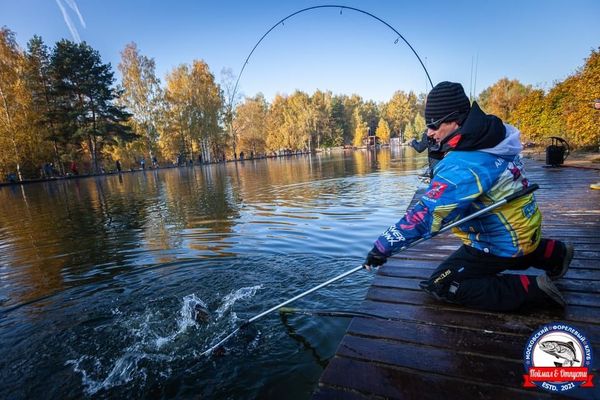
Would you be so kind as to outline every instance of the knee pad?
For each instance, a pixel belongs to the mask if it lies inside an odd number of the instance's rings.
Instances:
[[[447,268],[435,273],[427,280],[419,283],[420,288],[438,300],[453,302],[454,298],[459,287],[459,282],[456,280],[459,269],[453,268]]]

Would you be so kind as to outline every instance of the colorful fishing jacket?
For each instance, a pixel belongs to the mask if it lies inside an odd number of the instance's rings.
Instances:
[[[521,148],[519,130],[509,125],[504,125],[505,134],[501,142],[492,148],[466,151],[452,150],[437,165],[434,170],[434,175],[426,192],[414,207],[406,213],[402,219],[387,229],[377,240],[374,245],[387,257],[400,250],[405,246],[422,237],[429,237],[446,225],[456,221],[528,186],[528,182],[523,173],[523,165],[519,155]],[[517,257],[530,253],[535,250],[539,243],[542,218],[533,193],[516,199],[485,214],[454,228],[453,232],[460,237],[465,244],[493,255],[504,257]]]

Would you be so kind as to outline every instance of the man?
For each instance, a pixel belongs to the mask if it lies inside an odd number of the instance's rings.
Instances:
[[[427,237],[443,227],[528,186],[519,155],[521,147],[519,130],[505,123],[495,116],[484,114],[475,101],[471,106],[461,84],[442,81],[432,89],[427,98],[425,114],[428,129],[427,134],[446,155],[434,168],[432,181],[425,195],[401,220],[387,229],[376,241],[365,261],[365,266],[381,266],[388,257],[421,237]],[[565,305],[564,299],[552,281],[565,275],[573,255],[573,246],[556,240],[541,238],[541,216],[533,193],[516,199],[496,209],[454,228],[454,233],[462,239],[463,245],[443,262],[426,281],[421,282],[420,287],[436,299],[480,309],[499,311],[514,310],[527,303]],[[540,275],[499,274],[506,269],[523,270],[533,266],[546,271]]]

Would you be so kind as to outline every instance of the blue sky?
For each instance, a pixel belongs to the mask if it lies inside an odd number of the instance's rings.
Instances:
[[[116,71],[122,49],[131,41],[136,42],[142,53],[155,59],[159,77],[164,81],[165,74],[177,65],[197,59],[205,59],[219,83],[222,68],[231,68],[235,75],[239,74],[246,57],[260,37],[280,19],[303,8],[324,4],[337,4],[362,9],[386,21],[407,39],[423,59],[434,83],[445,80],[460,81],[468,93],[473,85],[477,94],[504,76],[548,90],[556,80],[562,80],[581,66],[591,50],[600,47],[600,0],[578,0],[430,1],[426,0],[402,1],[221,1],[63,0],[0,0],[0,24],[14,31],[22,47],[36,33],[49,45],[62,38],[73,39],[78,36],[100,52],[104,62],[110,62]],[[239,91],[250,96],[262,91],[269,100],[277,93],[292,93],[296,88],[311,93],[318,88],[344,94],[356,93],[367,99],[386,102],[396,90],[423,92],[426,88],[426,77],[420,65],[408,47],[387,27],[366,15],[348,10],[321,9],[300,13],[272,31],[255,51],[241,77]],[[475,61],[477,68],[476,80],[472,79]],[[70,19],[69,23],[61,10],[61,6]]]

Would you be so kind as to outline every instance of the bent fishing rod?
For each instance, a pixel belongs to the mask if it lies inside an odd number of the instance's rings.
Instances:
[[[259,319],[293,302],[326,286],[358,271],[368,266],[362,264],[354,268],[328,280],[318,285],[283,302],[272,307],[265,311],[246,320],[238,327],[214,345],[203,351],[200,356],[209,355],[215,350],[220,347],[242,329]],[[400,252],[413,247],[423,242],[431,239],[451,229],[512,201],[515,199],[532,193],[540,187],[536,184],[533,184],[500,200],[457,221],[444,226],[438,231],[417,240],[401,248]]]

